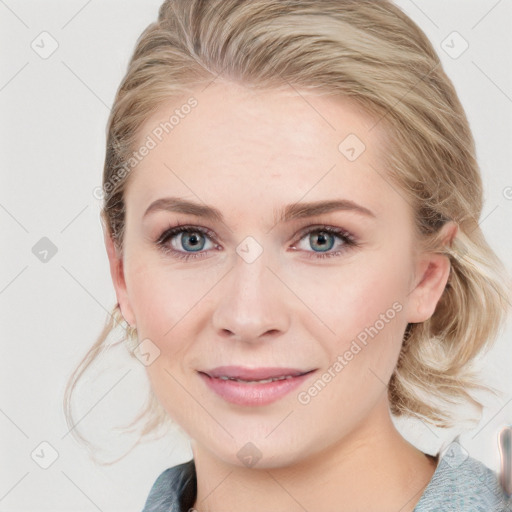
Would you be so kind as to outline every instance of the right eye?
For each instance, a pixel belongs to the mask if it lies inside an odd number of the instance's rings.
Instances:
[[[178,258],[186,260],[192,258],[202,257],[202,255],[207,254],[208,249],[203,251],[205,245],[209,238],[213,238],[213,233],[208,229],[197,226],[184,226],[180,225],[166,230],[160,236],[156,243],[165,254],[169,254]]]

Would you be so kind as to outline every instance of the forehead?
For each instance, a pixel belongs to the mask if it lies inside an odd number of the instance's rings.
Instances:
[[[133,170],[125,199],[141,208],[165,194],[198,199],[210,204],[242,208],[263,203],[290,204],[301,200],[314,201],[327,198],[344,197],[360,203],[377,212],[389,208],[390,193],[398,197],[386,181],[381,155],[385,149],[374,120],[355,104],[344,99],[317,95],[287,87],[277,90],[256,91],[229,82],[213,83],[204,90],[165,103],[140,127],[137,148],[151,140],[152,147]]]

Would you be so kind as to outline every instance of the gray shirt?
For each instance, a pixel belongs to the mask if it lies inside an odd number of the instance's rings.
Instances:
[[[512,499],[503,492],[496,474],[478,460],[468,455],[458,442],[454,441],[450,444],[439,462],[431,480],[425,489],[413,512],[512,512]],[[152,487],[142,512],[190,512],[196,499],[197,485],[194,459],[167,469],[160,474]]]

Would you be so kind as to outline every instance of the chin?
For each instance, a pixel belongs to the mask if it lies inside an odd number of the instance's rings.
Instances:
[[[303,458],[295,446],[284,444],[279,440],[273,441],[264,438],[261,440],[236,441],[230,444],[233,447],[226,449],[227,445],[221,446],[209,446],[209,449],[215,458],[222,460],[226,464],[242,468],[268,470],[282,468],[293,465]],[[304,453],[304,457],[308,456]]]

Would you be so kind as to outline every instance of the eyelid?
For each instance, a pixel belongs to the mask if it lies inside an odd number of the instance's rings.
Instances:
[[[169,227],[163,230],[163,231],[157,239],[155,243],[162,243],[168,237],[176,236],[180,232],[179,230],[192,232],[194,230],[205,234],[209,237],[214,241],[217,242],[216,236],[214,232],[208,228],[202,226],[190,224],[183,224],[178,222],[174,225],[169,225]],[[178,231],[172,235],[169,234],[173,231]]]
[[[352,233],[341,227],[337,227],[326,224],[313,224],[315,225],[310,225],[300,230],[296,236],[299,242],[303,237],[311,232],[324,230],[325,231],[343,238],[344,237],[348,239],[351,243],[355,244],[359,241]]]
[[[318,223],[316,224],[308,225],[301,229],[295,234],[294,238],[299,241],[307,234],[313,231],[323,229],[330,232],[344,236],[355,243],[359,240],[352,233],[341,227],[337,227],[326,224]],[[217,243],[218,241],[215,232],[208,228],[199,225],[176,222],[176,224],[171,224],[161,232],[160,236],[157,238],[156,243],[161,243],[162,240],[166,238],[169,232],[181,228],[192,231],[196,230],[204,233]]]

